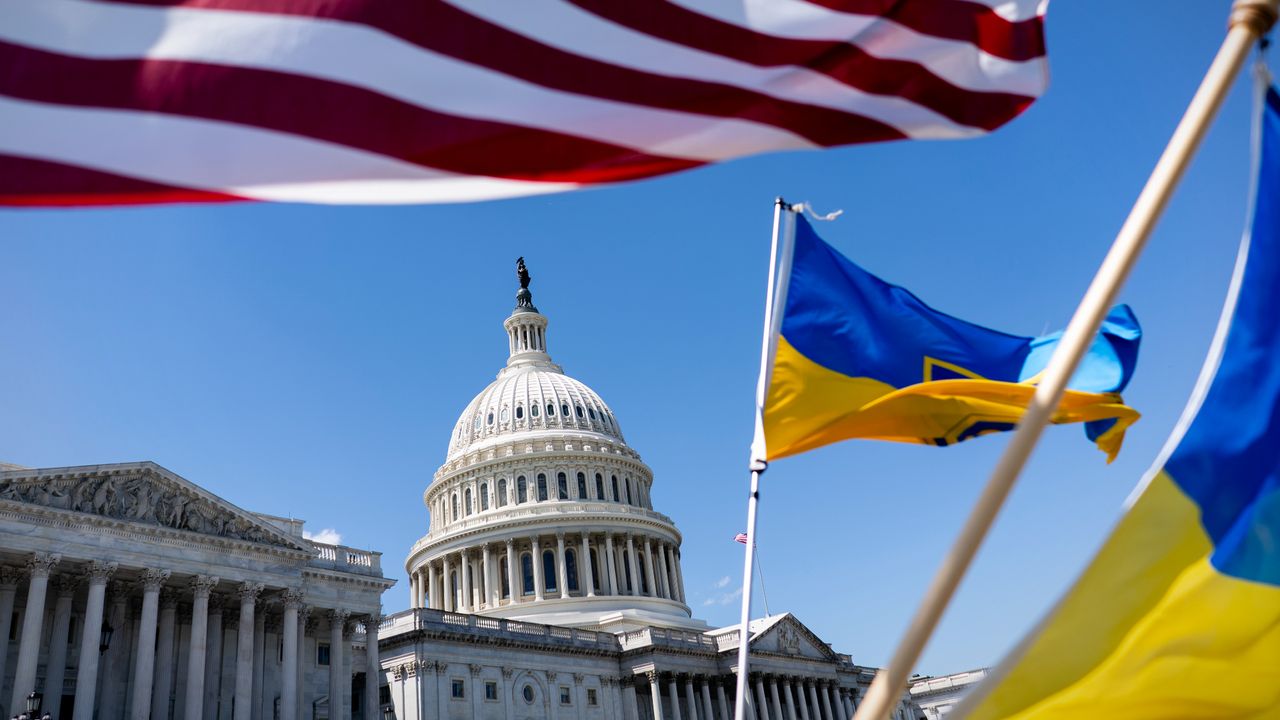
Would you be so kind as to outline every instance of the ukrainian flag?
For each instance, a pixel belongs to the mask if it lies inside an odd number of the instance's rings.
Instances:
[[[880,280],[838,253],[819,238],[803,216],[797,215],[793,257],[780,333],[763,410],[765,459],[774,460],[849,438],[869,438],[945,446],[984,434],[1012,429],[1030,402],[1036,382],[1060,338],[1060,333],[1038,338],[1010,335],[960,320],[930,308],[908,291]],[[1053,417],[1055,423],[1086,422],[1088,434],[1112,460],[1119,450],[1125,429],[1140,416],[1119,397],[1136,365],[1141,329],[1126,305],[1111,312]]]
[[[1280,95],[1268,90],[1263,118],[1261,159],[1252,228],[1246,236],[1219,332],[1199,383],[1162,459],[1145,480],[1145,487],[1074,588],[970,701],[972,718],[1280,718]]]

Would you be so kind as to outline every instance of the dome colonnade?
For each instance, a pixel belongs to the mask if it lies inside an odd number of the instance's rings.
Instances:
[[[429,532],[413,546],[406,561],[412,606],[581,626],[597,625],[606,615],[632,610],[652,620],[689,621],[680,564],[681,535],[670,518],[653,510],[651,496],[653,473],[626,441],[614,413],[591,388],[564,373],[547,352],[547,318],[534,308],[524,274],[515,310],[504,322],[510,356],[496,379],[470,402],[456,423],[445,462],[422,497],[430,513]]]

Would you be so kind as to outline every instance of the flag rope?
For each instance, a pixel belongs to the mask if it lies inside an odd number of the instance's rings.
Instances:
[[[1066,386],[1140,254],[1152,230],[1199,145],[1254,42],[1274,25],[1280,6],[1280,0],[1235,0],[1230,17],[1229,31],[1204,78],[1074,314],[1026,412],[955,541],[944,558],[887,667],[878,673],[853,720],[880,720],[886,718],[902,692],[926,644],[1063,395]]]

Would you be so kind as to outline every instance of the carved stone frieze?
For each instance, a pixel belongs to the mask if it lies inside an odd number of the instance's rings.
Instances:
[[[63,510],[75,511],[130,521],[154,524],[175,529],[248,541],[285,545],[264,528],[193,492],[150,473],[144,473],[133,476],[96,476],[80,478],[43,478],[6,480],[0,481],[0,500],[18,501]]]

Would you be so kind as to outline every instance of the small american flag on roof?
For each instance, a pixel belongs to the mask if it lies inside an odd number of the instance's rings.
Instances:
[[[748,544],[748,537],[746,533],[738,533],[734,538],[735,542],[743,544]]]

